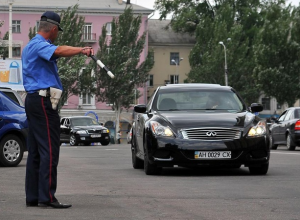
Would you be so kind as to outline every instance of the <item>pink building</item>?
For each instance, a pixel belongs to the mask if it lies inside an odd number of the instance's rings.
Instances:
[[[79,4],[78,14],[85,17],[85,33],[83,39],[87,44],[93,47],[96,52],[98,49],[98,41],[103,25],[106,25],[108,32],[110,29],[110,23],[114,17],[116,17],[123,13],[126,6],[130,4],[130,0],[124,1],[120,0],[54,0],[50,1],[42,0],[4,0],[0,2],[0,47],[1,45],[1,40],[9,29],[9,3],[11,3],[12,13],[12,37],[13,43],[12,58],[20,60],[23,47],[25,47],[29,40],[28,36],[30,28],[37,26],[42,13],[49,10],[55,11],[59,13],[60,11],[76,4]],[[103,110],[107,110],[105,112],[111,113],[111,107],[103,103],[95,102],[95,98],[91,94],[87,94],[84,96],[71,96],[61,112],[61,114],[74,115],[82,114],[91,110],[97,113],[103,113]],[[140,35],[147,30],[148,22],[148,16],[154,11],[152,10],[132,4],[134,14],[142,14],[142,22],[140,31]],[[147,88],[139,88],[142,95],[135,103],[146,103],[147,99]],[[144,52],[141,56],[141,62],[144,62],[148,49],[148,42],[146,42]],[[99,121],[107,121],[108,118],[106,117]]]

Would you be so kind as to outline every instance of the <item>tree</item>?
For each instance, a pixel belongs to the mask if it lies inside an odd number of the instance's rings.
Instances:
[[[73,95],[77,95],[83,92],[89,92],[93,93],[95,89],[92,83],[96,80],[91,76],[91,74],[84,70],[87,66],[86,61],[86,57],[78,55],[71,57],[61,57],[58,61],[59,74],[64,90],[62,94],[58,108],[60,110],[69,97]],[[77,47],[83,47],[84,43],[82,39],[84,22],[84,17],[78,15],[77,12],[78,8],[78,4],[74,5],[76,6],[69,7],[65,10],[62,10],[60,15],[61,19],[61,26],[64,31],[59,33],[58,37],[54,43],[56,45],[67,45]],[[29,31],[29,37],[30,39],[35,36],[35,27]]]
[[[140,59],[143,55],[146,36],[145,32],[139,37],[141,19],[141,15],[135,16],[133,15],[131,7],[126,7],[123,14],[112,19],[112,27],[111,37],[110,41],[107,35],[106,26],[103,26],[101,35],[99,38],[99,50],[96,55],[114,74],[116,78],[112,79],[106,74],[104,70],[99,68],[95,70],[96,83],[97,87],[96,92],[97,100],[111,104],[116,116],[116,129],[119,129],[119,119],[122,108],[128,109],[134,102],[135,97],[134,90],[143,85],[148,79],[148,74],[154,64],[153,58],[148,54],[143,62],[140,62]],[[95,65],[92,61],[90,69],[95,68]],[[136,97],[140,96],[139,92]]]
[[[257,42],[255,44],[255,61],[257,65],[254,72],[257,85],[268,96],[276,98],[278,103],[283,104],[287,102],[289,106],[293,106],[296,100],[300,98],[300,51],[300,36],[300,27],[299,23],[300,19],[300,8],[294,8],[290,6],[286,7],[283,5],[284,1],[275,1],[265,5],[265,7],[261,9],[265,15],[265,22],[257,38]]]
[[[8,57],[8,47],[5,43],[5,45],[0,45],[0,55],[3,57]],[[3,40],[8,40],[9,38],[9,34],[10,33],[6,32],[3,38]]]

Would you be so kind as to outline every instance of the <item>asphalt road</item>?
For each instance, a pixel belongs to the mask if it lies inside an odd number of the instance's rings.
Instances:
[[[124,219],[129,220],[138,219],[149,220],[164,219],[181,220],[186,219],[215,220],[219,219],[242,220],[291,220],[300,219],[300,148],[296,148],[296,151],[288,151],[283,147],[279,147],[277,151],[272,151],[271,156],[270,168],[268,174],[264,176],[253,176],[249,174],[248,168],[244,168],[228,170],[217,169],[213,170],[207,169],[194,170],[181,168],[165,168],[160,176],[148,176],[141,170],[132,169],[130,145],[126,144],[120,145],[98,146],[85,146],[71,147],[67,145],[62,146],[58,172],[58,187],[56,195],[59,201],[73,204],[73,208],[62,210],[35,207],[27,208],[25,204],[24,182],[27,153],[18,167],[10,168],[0,167],[0,220],[7,220],[86,220],[113,220]]]

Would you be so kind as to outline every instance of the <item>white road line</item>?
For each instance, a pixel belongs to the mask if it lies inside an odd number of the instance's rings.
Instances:
[[[120,150],[118,149],[104,149],[107,150],[112,150],[110,151]]]

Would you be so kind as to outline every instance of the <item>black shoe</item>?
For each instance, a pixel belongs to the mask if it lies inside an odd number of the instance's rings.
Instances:
[[[43,202],[38,203],[38,206],[41,207],[47,207],[58,208],[62,208],[60,209],[64,208],[68,208],[72,206],[71,204],[64,204],[60,203],[57,201],[53,202],[49,203],[51,202],[41,203]]]
[[[29,207],[37,207],[38,206],[38,202],[37,201],[35,202],[26,202],[26,206]]]

